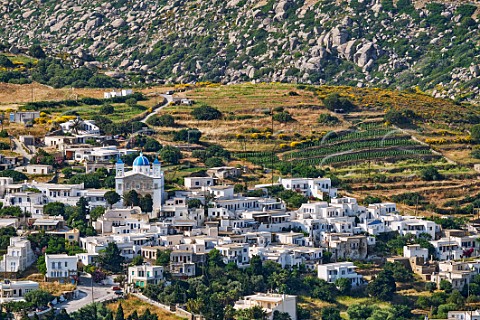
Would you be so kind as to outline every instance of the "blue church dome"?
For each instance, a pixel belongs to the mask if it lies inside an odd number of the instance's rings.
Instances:
[[[143,153],[139,153],[141,154],[136,158],[135,159],[133,163],[133,166],[149,166],[150,164],[148,159],[144,156],[143,157]]]

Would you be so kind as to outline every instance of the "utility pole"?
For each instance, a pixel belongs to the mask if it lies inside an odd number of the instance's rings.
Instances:
[[[271,159],[271,185],[273,188],[274,178],[274,174],[273,170],[274,162],[274,158],[275,144],[272,150]],[[274,124],[273,117],[273,106],[271,109],[271,133],[273,137]]]

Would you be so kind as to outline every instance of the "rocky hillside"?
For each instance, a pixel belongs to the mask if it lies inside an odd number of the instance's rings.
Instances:
[[[427,2],[416,7],[408,0],[351,0],[345,2],[306,0],[122,0],[116,1],[90,0],[0,0],[0,9],[3,14],[0,30],[0,39],[11,52],[21,51],[33,43],[40,43],[50,53],[71,61],[75,65],[83,65],[104,70],[107,74],[137,82],[187,82],[192,81],[239,82],[248,80],[340,84],[355,86],[375,86],[404,89],[417,87],[434,95],[464,101],[480,101],[480,37],[476,6],[464,2],[460,4]]]

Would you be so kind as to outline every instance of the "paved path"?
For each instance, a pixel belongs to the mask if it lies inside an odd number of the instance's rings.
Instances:
[[[67,313],[71,313],[93,302],[101,302],[115,298],[119,297],[113,293],[112,286],[105,286],[94,283],[93,290],[93,300],[92,295],[91,278],[81,277],[81,283],[83,284],[77,286],[77,288],[80,292],[80,298],[78,299],[70,300],[64,303],[56,305],[56,308],[62,309],[66,309]]]
[[[450,163],[456,165],[457,165],[457,162],[447,157],[443,154],[442,153],[435,150],[430,145],[423,141],[422,141],[416,137],[413,133],[408,130],[403,129],[397,126],[393,126],[397,129],[403,133],[409,135],[412,139],[414,141],[422,145],[428,146],[432,152],[433,153],[442,157],[446,159],[448,163]]]
[[[24,157],[29,160],[33,157],[31,154],[26,152],[23,147],[20,141],[14,138],[12,138],[12,140],[15,146],[14,152],[18,153]]]
[[[173,100],[173,96],[171,95],[161,94],[162,97],[165,98],[165,103],[149,114],[143,119],[140,122],[144,123],[152,116],[156,114],[162,109],[170,104]]]

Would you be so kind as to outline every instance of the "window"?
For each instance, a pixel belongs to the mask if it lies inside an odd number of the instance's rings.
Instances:
[[[66,262],[64,264],[66,268],[68,266],[68,262],[64,261]]]

